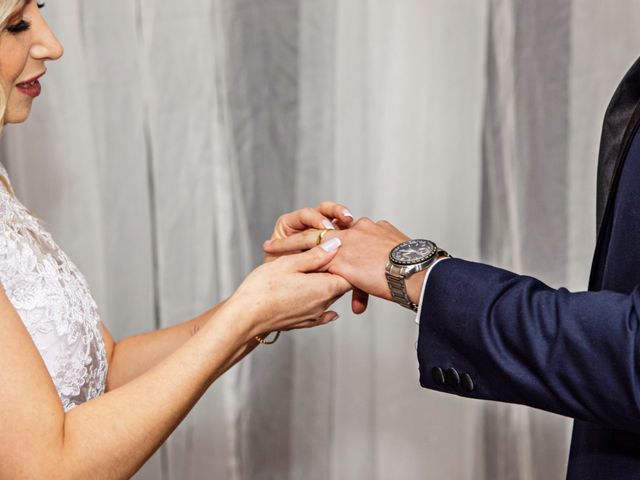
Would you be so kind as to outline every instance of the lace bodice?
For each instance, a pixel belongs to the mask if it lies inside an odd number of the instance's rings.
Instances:
[[[8,297],[24,323],[41,355],[56,387],[65,411],[104,393],[107,365],[103,338],[99,327],[100,323],[96,305],[89,291],[85,279],[36,218],[32,216],[17,198],[0,185],[0,280]],[[0,163],[0,173],[8,180],[7,172]]]

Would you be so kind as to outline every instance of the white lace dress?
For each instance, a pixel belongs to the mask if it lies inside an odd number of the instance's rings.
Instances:
[[[15,197],[0,183],[0,280],[9,298],[28,330],[46,365],[66,411],[103,393],[107,370],[107,361],[97,308],[83,276],[42,226]],[[8,180],[7,172],[0,163],[0,174]]]

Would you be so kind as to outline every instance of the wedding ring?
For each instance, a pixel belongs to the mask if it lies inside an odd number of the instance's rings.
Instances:
[[[255,340],[264,345],[271,345],[275,343],[278,339],[280,337],[281,331],[277,331],[275,337],[271,340],[267,340],[268,334],[264,337],[260,336],[255,336]]]
[[[320,245],[322,243],[323,239],[327,232],[331,230],[332,229],[323,229],[319,234],[317,238],[316,245]]]

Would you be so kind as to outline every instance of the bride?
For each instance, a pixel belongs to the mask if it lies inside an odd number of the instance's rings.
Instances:
[[[265,336],[270,332],[312,327],[337,319],[337,313],[325,310],[339,297],[352,288],[343,278],[322,272],[341,244],[336,238],[306,252],[270,260],[251,273],[229,299],[196,318],[173,327],[114,342],[101,320],[84,278],[35,217],[16,199],[4,167],[0,166],[0,323],[0,426],[0,478],[128,478],[134,474],[172,432],[207,389],[223,373],[261,343],[272,343]],[[62,57],[63,49],[39,12],[44,5],[33,0],[0,0],[0,125],[26,121],[33,101],[41,92],[40,78],[46,71],[44,62]],[[308,209],[281,216],[273,233],[276,239],[310,228],[329,229],[333,219],[347,225],[353,218],[341,205],[326,202],[317,209]]]

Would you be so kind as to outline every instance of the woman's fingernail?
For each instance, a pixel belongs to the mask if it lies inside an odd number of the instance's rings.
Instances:
[[[343,208],[343,214],[348,217],[354,218],[353,214],[349,210],[345,208],[344,210]]]
[[[341,316],[338,314],[331,320],[332,322],[338,320]]]
[[[326,229],[335,230],[335,227],[329,220],[325,219],[321,222],[321,225]]]
[[[341,246],[341,242],[339,238],[333,238],[321,244],[320,246],[324,251],[328,252],[332,252],[336,250]]]

